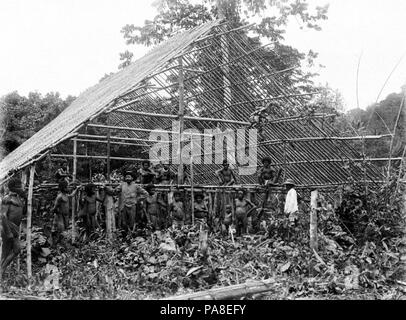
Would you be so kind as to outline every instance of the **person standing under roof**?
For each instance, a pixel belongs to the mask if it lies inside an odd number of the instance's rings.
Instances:
[[[263,167],[258,170],[258,181],[260,185],[265,185],[274,184],[276,176],[275,173],[276,170],[271,166],[272,162],[272,159],[267,156],[262,159],[262,161]]]
[[[291,224],[294,225],[297,218],[298,206],[297,193],[295,189],[294,190],[295,184],[295,182],[291,179],[287,179],[284,183],[287,193],[285,201],[284,209],[284,213],[288,215]]]
[[[116,189],[116,192],[120,193],[119,204],[119,219],[121,228],[127,231],[132,231],[135,226],[137,218],[137,206],[138,201],[144,199],[148,196],[148,192],[141,187],[135,184],[133,180],[132,171],[127,171],[125,175],[124,180]],[[140,211],[138,215],[142,214]]]
[[[215,172],[216,175],[219,180],[220,185],[224,185],[227,186],[232,185],[236,183],[236,179],[235,175],[233,171],[229,166],[229,164],[227,160],[224,160],[223,163],[223,167],[216,171]]]
[[[62,234],[68,227],[69,222],[69,198],[75,195],[80,186],[78,186],[70,195],[68,192],[68,182],[65,180],[61,180],[59,183],[59,192],[56,198],[54,206],[51,211],[54,213],[54,217],[52,229],[52,238],[53,246],[60,242]]]
[[[235,224],[237,233],[237,237],[248,232],[248,218],[249,212],[250,212],[256,208],[255,204],[254,204],[249,200],[245,198],[246,191],[244,189],[240,189],[237,193],[237,197],[234,201],[235,211]]]
[[[61,163],[61,165],[57,170],[55,174],[56,181],[59,182],[63,180],[64,180],[68,183],[69,183],[72,176],[68,171],[68,162],[65,160],[64,159]]]
[[[0,227],[3,244],[2,245],[2,249],[1,272],[4,273],[7,267],[11,262],[20,252],[20,247],[19,232],[21,221],[23,217],[25,209],[25,202],[23,198],[23,192],[20,179],[12,178],[8,183],[9,192],[2,200],[0,211]]]
[[[96,201],[103,202],[100,198],[97,197],[96,192],[96,188],[94,184],[90,183],[85,186],[85,192],[81,201],[82,208],[83,212],[83,218],[87,235],[89,236],[95,231],[97,226],[96,215]]]
[[[169,165],[168,163],[164,163],[162,167],[158,170],[158,174],[157,179],[159,183],[164,185],[168,185],[172,183],[175,177],[175,173],[171,170]]]
[[[141,184],[143,184],[144,185],[153,183],[156,176],[156,174],[150,167],[150,162],[149,160],[145,160],[143,161],[142,162],[142,166],[139,170],[138,172],[141,178]]]

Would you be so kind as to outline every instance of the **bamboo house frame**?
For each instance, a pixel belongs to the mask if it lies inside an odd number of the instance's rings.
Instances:
[[[245,148],[253,142],[240,129],[255,128],[259,131],[258,139],[254,144],[257,148],[257,162],[253,166],[255,171],[263,156],[270,156],[274,164],[284,169],[282,179],[292,178],[306,192],[318,188],[336,188],[347,183],[349,176],[356,181],[362,181],[367,185],[377,186],[386,178],[372,162],[398,159],[372,159],[355,149],[349,141],[364,141],[368,139],[384,139],[393,135],[369,136],[342,136],[333,126],[334,114],[315,113],[306,109],[306,103],[315,92],[301,92],[288,83],[285,74],[294,68],[279,70],[265,59],[269,51],[248,37],[246,31],[250,26],[231,29],[226,22],[215,20],[175,35],[124,69],[109,76],[84,92],[56,118],[0,161],[0,185],[18,172],[22,172],[22,181],[28,182],[27,223],[27,265],[29,279],[31,275],[31,226],[32,204],[35,164],[47,157],[65,157],[73,160],[73,178],[76,179],[77,164],[84,159],[105,159],[107,163],[107,177],[109,177],[111,161],[138,161],[149,158],[148,152],[151,147],[150,133],[153,129],[169,137],[167,149],[178,156],[186,143],[176,138],[182,136],[186,129],[195,129],[201,133],[196,135],[212,146],[217,133],[204,134],[205,130],[214,129],[236,132],[235,138],[245,142]],[[205,189],[213,194],[214,190],[234,188],[239,186],[219,187],[214,173],[221,165],[193,161],[190,165],[191,184],[180,186],[193,194],[194,188]],[[114,229],[113,198],[109,196],[106,203],[106,233],[110,238]],[[237,176],[238,183],[253,191],[259,190],[256,174]],[[102,145],[106,155],[81,154],[78,144]],[[53,154],[53,148],[69,141],[73,142],[72,154]],[[122,146],[140,156],[115,156],[111,151],[113,145]],[[203,144],[194,144],[191,158],[203,158],[209,153]],[[72,199],[72,242],[74,233],[76,203]],[[223,148],[223,155],[232,161],[235,156]],[[181,174],[184,167],[181,160],[176,166]],[[236,171],[246,164],[236,163],[232,165]],[[193,135],[185,134],[184,139],[193,139]],[[192,219],[193,223],[193,197],[191,197]],[[29,166],[30,172],[29,179],[25,171]],[[173,130],[173,120],[179,124]]]
[[[172,37],[126,68],[108,77],[84,92],[54,120],[3,159],[0,164],[0,182],[4,182],[16,172],[40,160],[46,156],[73,158],[73,173],[76,174],[77,162],[84,158],[107,159],[107,172],[110,172],[110,160],[137,161],[148,158],[148,151],[151,146],[149,138],[150,131],[158,129],[171,138],[167,146],[174,153],[182,147],[177,136],[186,129],[196,129],[202,132],[208,129],[230,130],[237,132],[236,139],[245,140],[247,147],[250,142],[238,129],[257,128],[260,133],[257,143],[258,166],[262,156],[270,156],[274,164],[284,169],[283,178],[293,178],[300,187],[307,188],[337,186],[347,183],[349,173],[355,180],[376,184],[385,178],[371,162],[361,169],[360,162],[383,161],[388,159],[369,159],[349,145],[348,140],[381,139],[392,135],[343,137],[332,125],[335,114],[317,114],[304,108],[306,101],[315,93],[301,92],[287,83],[284,74],[292,69],[278,70],[263,59],[267,53],[262,46],[253,44],[246,32],[250,25],[231,30],[226,22],[212,21]],[[192,168],[195,185],[211,185],[216,183],[215,171],[219,164],[203,164],[195,160]],[[106,156],[78,154],[77,142],[106,145]],[[115,157],[110,154],[111,145],[122,145],[142,152],[143,157]],[[52,148],[68,139],[73,141],[73,154],[51,154]],[[193,145],[193,158],[205,158],[207,151],[202,144]],[[256,185],[256,174],[238,176],[239,184]],[[87,134],[88,127],[97,130],[99,134]],[[215,134],[210,137],[201,133],[200,138],[216,139]],[[180,124],[171,132],[174,119]],[[179,171],[183,171],[183,165],[178,166]],[[185,140],[192,135],[184,135]],[[231,155],[224,152],[225,158]]]

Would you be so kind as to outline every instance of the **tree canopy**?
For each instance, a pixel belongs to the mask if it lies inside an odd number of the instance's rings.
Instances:
[[[1,154],[4,155],[12,151],[51,121],[65,109],[76,97],[69,96],[65,99],[61,98],[59,93],[55,92],[51,92],[44,95],[36,92],[30,92],[27,97],[20,95],[16,90],[4,96],[0,99],[1,129],[0,135],[1,147]]]
[[[273,43],[273,49],[263,48],[263,51],[267,53],[267,59],[279,70],[295,67],[290,71],[285,73],[288,84],[294,84],[305,91],[309,91],[308,86],[313,84],[311,80],[313,73],[303,71],[301,67],[304,63],[312,67],[318,54],[312,50],[305,54],[290,46],[283,43],[287,25],[292,18],[302,25],[300,29],[309,28],[316,30],[321,30],[321,22],[327,19],[328,5],[320,7],[310,8],[309,1],[305,0],[205,0],[199,3],[189,0],[157,0],[153,4],[157,9],[158,13],[153,20],[146,20],[142,26],[137,26],[133,24],[127,24],[121,30],[127,45],[138,44],[149,46],[157,44],[179,31],[189,29],[211,20],[221,18],[225,18],[229,23],[231,28],[236,28],[251,22],[257,22],[250,32],[251,40],[259,43],[262,38]],[[118,68],[124,68],[131,63],[133,56],[130,50],[120,53],[121,63]]]

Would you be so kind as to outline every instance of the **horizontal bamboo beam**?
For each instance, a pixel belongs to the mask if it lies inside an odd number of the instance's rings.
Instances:
[[[82,142],[101,143],[106,144],[108,143],[118,145],[122,145],[137,146],[146,147],[150,147],[149,145],[145,144],[140,144],[125,142],[112,141],[108,142],[108,140],[102,140],[84,139],[76,139],[76,141],[81,142]]]
[[[266,189],[265,186],[257,184],[241,184],[237,185],[226,186],[212,185],[194,185],[193,188],[195,192],[203,191],[206,192],[217,192],[217,190],[236,191],[242,188],[248,191],[265,192],[268,188],[275,192],[283,192],[285,189],[285,187],[281,185],[268,186]],[[336,188],[340,186],[347,185],[347,182],[336,182],[338,183],[322,184],[306,184],[308,185],[299,184],[294,187],[298,190],[315,189],[327,189]],[[191,191],[191,185],[179,185],[175,184],[169,185],[165,185],[155,184],[156,191],[170,191],[175,189],[179,189],[187,191]],[[44,183],[39,185],[34,188],[37,191],[41,189],[52,188],[58,187],[58,183]],[[116,186],[120,183],[111,183],[93,182],[93,184],[99,187],[110,186]],[[385,180],[378,180],[374,181],[370,180],[366,180],[365,183],[372,184],[385,183]],[[141,186],[145,186],[147,185],[137,184]]]
[[[245,104],[249,103],[267,101],[277,100],[281,99],[295,97],[299,97],[312,95],[319,94],[319,92],[310,92],[312,93],[295,94],[281,95],[273,97],[266,98],[240,102],[232,104],[231,107]]]
[[[248,125],[252,124],[250,122],[233,120],[225,119],[214,118],[200,117],[184,116],[184,119],[190,121],[204,121],[215,122],[226,123],[242,125]],[[116,110],[113,112],[119,113],[130,114],[144,116],[162,118],[174,119],[178,119],[178,115],[162,114],[152,113],[139,111],[127,110]]]
[[[393,136],[391,134],[387,134],[385,135],[373,135],[363,136],[341,137],[309,137],[297,138],[285,139],[269,140],[259,143],[259,145],[281,144],[288,142],[306,142],[313,141],[334,140],[368,140],[379,139]]]
[[[310,119],[325,118],[334,117],[338,115],[336,114],[328,114],[320,113],[317,113],[313,114],[306,115],[294,116],[286,117],[274,119],[268,119],[268,122],[265,124],[271,124],[285,122],[293,121],[297,121],[305,119]]]
[[[157,141],[152,141],[148,139],[135,138],[131,138],[115,136],[111,136],[110,139],[117,140],[131,141],[135,141],[146,142],[154,143]],[[83,134],[79,134],[78,137],[81,138],[88,138],[103,139],[107,139],[107,136],[101,135],[93,135]],[[171,141],[158,141],[160,142],[164,142],[171,143]],[[147,144],[146,146],[148,146]]]
[[[135,158],[117,157],[110,157],[111,160],[115,160],[132,161],[142,161],[147,160],[149,159]],[[103,156],[87,155],[76,155],[77,158],[86,158],[103,159],[107,159],[107,156]],[[73,158],[74,156],[75,155],[67,154],[50,154],[51,157],[67,158],[65,157]]]
[[[150,129],[145,129],[129,127],[124,127],[108,125],[94,124],[88,124],[88,127],[101,128],[111,129],[118,130],[137,131],[138,132],[149,132],[153,131],[159,133],[179,134],[179,132],[167,131],[168,130]],[[185,134],[195,136],[207,136],[212,137],[214,136],[209,134],[191,133],[183,133]]]

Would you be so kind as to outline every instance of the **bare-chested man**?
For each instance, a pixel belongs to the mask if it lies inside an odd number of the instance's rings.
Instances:
[[[223,168],[220,169],[215,172],[215,173],[219,180],[220,184],[220,185],[224,185],[228,186],[229,185],[234,185],[232,184],[236,183],[236,179],[233,170],[229,168],[229,165],[226,159],[223,162]]]
[[[248,224],[248,212],[257,207],[252,203],[252,202],[245,198],[244,199],[245,194],[245,190],[241,189],[239,191],[238,189],[237,197],[234,202],[235,208],[235,223],[236,227],[237,235],[238,236],[247,232]]]
[[[263,167],[258,170],[258,181],[260,185],[266,185],[275,183],[275,176],[276,178],[275,171],[276,171],[271,165],[272,161],[270,157],[265,157],[262,159]]]
[[[162,167],[158,170],[158,174],[157,179],[160,184],[167,185],[172,183],[174,179],[175,175],[175,174],[170,168],[169,164],[165,163],[164,163]]]
[[[146,160],[142,161],[142,166],[139,170],[138,172],[141,178],[141,184],[149,184],[153,183],[156,176],[156,174],[150,165],[150,161]]]
[[[69,182],[72,177],[72,176],[68,171],[68,162],[65,160],[64,159],[61,163],[61,165],[57,170],[55,174],[56,181],[59,182],[63,180],[64,180],[69,183]]]
[[[19,179],[14,178],[9,181],[8,185],[9,193],[3,198],[0,211],[1,235],[3,243],[2,248],[1,272],[4,273],[6,268],[11,262],[20,252],[19,229],[24,212],[25,204],[23,197],[22,198],[23,191],[21,187],[21,183]]]

